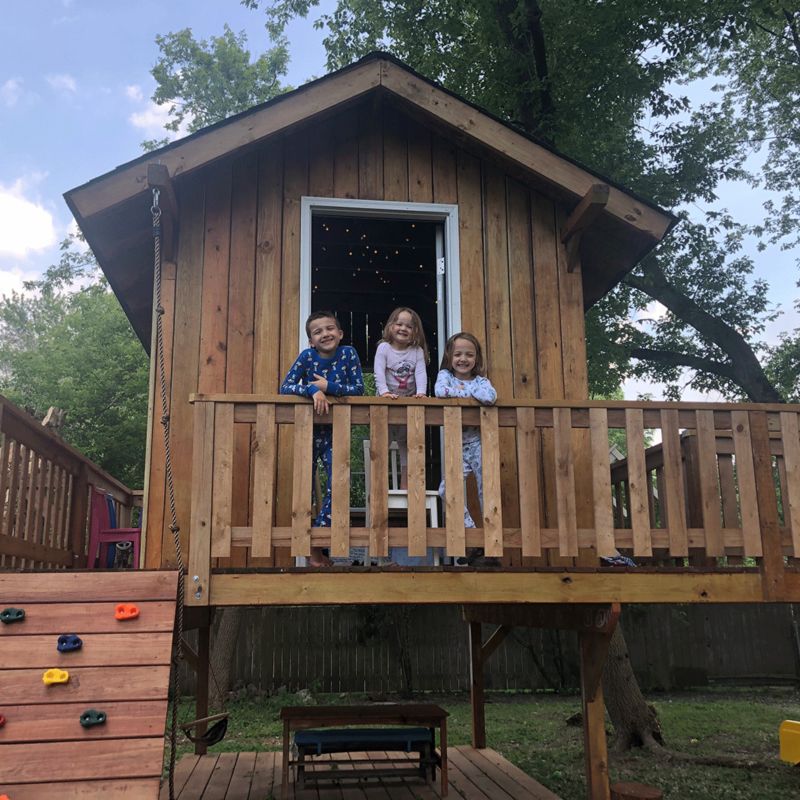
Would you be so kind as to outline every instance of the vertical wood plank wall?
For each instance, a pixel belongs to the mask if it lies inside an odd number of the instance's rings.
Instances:
[[[568,274],[558,231],[565,212],[545,196],[506,174],[501,167],[434,132],[390,105],[371,100],[233,158],[223,160],[179,183],[180,235],[173,301],[166,305],[167,361],[176,503],[184,554],[187,558],[191,477],[192,417],[188,397],[192,392],[275,393],[297,353],[299,314],[300,197],[304,195],[459,204],[462,329],[473,332],[485,345],[489,376],[502,398],[586,398],[588,392],[580,269]],[[154,424],[147,513],[146,566],[175,564],[164,473],[161,425]],[[234,525],[243,525],[253,491],[250,452],[252,431],[242,430],[234,441]],[[510,431],[502,430],[500,443],[504,525],[519,525],[515,449]],[[280,438],[276,524],[291,525],[291,432]],[[226,566],[288,564],[288,552],[276,552],[272,558],[253,558],[236,550]],[[548,468],[537,471],[545,519],[557,503]],[[577,524],[591,513],[591,492],[578,492]],[[551,437],[535,449],[547,465],[554,462],[555,444]],[[586,481],[587,465],[574,464],[576,481]],[[160,419],[160,400],[156,381],[153,413]],[[516,553],[514,563],[537,563]]]

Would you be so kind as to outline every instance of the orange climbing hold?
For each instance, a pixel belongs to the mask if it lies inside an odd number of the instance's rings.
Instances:
[[[134,604],[119,603],[116,607],[115,614],[115,618],[122,621],[137,618],[139,615],[139,608]]]
[[[45,685],[49,685],[67,683],[69,680],[69,674],[67,671],[56,668],[47,669],[43,674],[42,679]]]

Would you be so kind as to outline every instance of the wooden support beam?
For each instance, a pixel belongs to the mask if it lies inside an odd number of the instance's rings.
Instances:
[[[195,715],[197,719],[207,718],[209,714],[209,686],[210,664],[210,626],[200,627],[198,634],[198,645],[196,677],[196,704]],[[206,755],[207,747],[200,738],[206,731],[207,726],[206,722],[201,722],[195,727],[194,735],[199,738],[195,745],[195,755]]]
[[[177,199],[168,169],[164,164],[152,163],[147,165],[147,177],[148,189],[159,189],[159,207],[162,213],[161,220],[161,251],[163,260],[172,263],[176,262],[177,254],[178,228],[178,204]]]
[[[610,193],[610,187],[606,184],[593,184],[570,215],[565,223],[561,233],[561,241],[566,245],[567,259],[567,269],[569,273],[574,272],[578,265],[579,250],[582,233],[593,223],[608,204]]]
[[[503,626],[574,630],[597,633],[612,632],[619,616],[619,603],[589,603],[553,605],[491,604],[465,604],[462,608],[463,619],[467,622],[478,622],[491,623]]]
[[[610,790],[608,770],[608,752],[605,728],[605,709],[602,685],[602,672],[607,655],[613,630],[602,633],[581,632],[579,636],[581,667],[581,688],[584,736],[584,752],[587,788],[587,797],[591,800],[610,800]],[[617,605],[614,623],[618,617],[619,609]]]
[[[472,746],[477,749],[486,749],[485,711],[484,664],[482,649],[482,642],[481,623],[474,622],[469,624],[470,665],[471,669],[470,681],[471,693],[472,728]]]

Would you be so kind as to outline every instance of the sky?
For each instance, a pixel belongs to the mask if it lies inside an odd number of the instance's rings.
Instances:
[[[149,99],[155,87],[150,71],[159,56],[155,36],[190,27],[198,39],[221,34],[226,21],[235,32],[246,30],[252,54],[257,54],[269,46],[261,12],[246,9],[236,0],[22,0],[0,0],[0,295],[21,288],[23,280],[34,278],[58,259],[58,244],[75,226],[61,194],[140,155],[142,140],[162,137],[166,114]],[[780,331],[800,326],[800,319],[791,302],[798,295],[795,256],[772,247],[760,254],[751,247],[759,276],[769,280],[771,300],[786,313],[768,328],[766,340],[775,341]],[[324,33],[313,29],[312,20],[292,22],[288,32],[291,60],[286,82],[296,86],[325,73]],[[762,198],[748,187],[731,184],[721,188],[718,206],[727,208],[741,221],[759,222]],[[628,398],[644,390],[660,398],[659,388],[631,383],[625,389]],[[323,5],[331,9],[334,0],[323,0]]]

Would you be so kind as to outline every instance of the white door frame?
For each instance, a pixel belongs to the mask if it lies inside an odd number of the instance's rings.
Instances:
[[[445,310],[445,327],[437,320],[439,354],[443,353],[446,338],[461,329],[459,239],[458,205],[447,204],[403,202],[303,196],[301,200],[300,259],[299,346],[301,351],[308,346],[308,339],[305,329],[305,321],[311,312],[312,266],[311,262],[312,216],[316,214],[347,217],[367,217],[404,220],[421,220],[439,222],[443,227],[443,265],[436,264],[437,288],[444,268]],[[437,300],[441,296],[437,290]],[[440,256],[437,248],[437,261]]]

